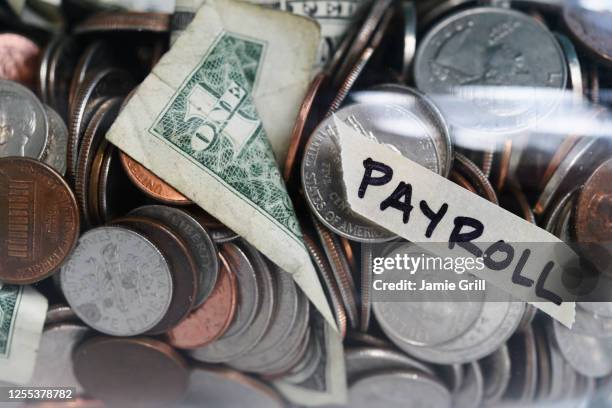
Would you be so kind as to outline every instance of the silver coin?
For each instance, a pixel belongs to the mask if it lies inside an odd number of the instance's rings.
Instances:
[[[600,339],[575,332],[567,328],[556,321],[553,321],[553,331],[555,342],[564,358],[577,372],[588,377],[602,377],[612,373],[612,339]]]
[[[448,365],[439,365],[435,366],[436,372],[443,382],[448,388],[452,394],[458,392],[463,382],[464,371],[462,364],[450,364]]]
[[[577,302],[578,306],[594,315],[598,318],[605,318],[612,319],[612,302]],[[605,277],[600,277],[600,279],[605,279],[607,280],[611,278]]]
[[[181,405],[186,408],[206,406],[212,408],[241,407],[264,408],[282,408],[286,405],[278,392],[262,382],[254,378],[233,370],[218,368],[207,368],[196,366],[191,371],[189,384],[186,395]]]
[[[159,205],[145,206],[130,212],[134,215],[139,215],[152,218],[165,223],[175,231],[183,240],[191,250],[199,276],[198,290],[196,296],[194,307],[195,308],[202,304],[208,297],[214,288],[218,275],[219,263],[217,253],[217,249],[209,234],[199,222],[185,211],[171,207]]]
[[[488,406],[495,406],[500,400],[504,394],[508,386],[511,376],[511,361],[507,345],[505,343],[495,352],[479,361],[483,375],[484,384],[483,405]]]
[[[239,234],[236,233],[228,228],[221,227],[223,228],[213,228],[209,230],[211,237],[215,243],[219,245],[224,243],[231,242],[240,238]]]
[[[568,66],[569,82],[578,100],[582,100],[584,96],[583,74],[581,64],[576,49],[570,39],[564,35],[559,33],[554,33],[559,43],[563,50]]]
[[[394,343],[405,351],[425,361],[442,364],[470,362],[490,354],[500,347],[515,331],[519,324],[524,312],[525,303],[510,301],[511,297],[507,296],[508,301],[502,301],[503,295],[498,289],[487,287],[487,296],[493,296],[496,301],[484,301],[480,317],[468,331],[452,340],[435,347],[419,347],[405,342],[400,338],[394,337],[392,332],[386,332]],[[491,291],[498,291],[494,296]]]
[[[417,87],[433,97],[438,103],[454,130],[478,131],[482,133],[520,131],[535,125],[550,113],[559,103],[560,95],[550,94],[556,90],[565,90],[567,79],[567,66],[560,46],[545,25],[522,13],[504,8],[483,7],[469,9],[455,14],[441,21],[426,34],[417,50],[414,72]]]
[[[565,368],[568,365],[565,360],[558,347],[552,338],[551,333],[547,334],[548,339],[550,366],[550,375],[551,379],[550,390],[547,397],[550,400],[558,400],[563,394],[565,385],[563,380]],[[549,330],[550,326],[548,326]]]
[[[72,363],[72,354],[75,347],[91,332],[89,328],[83,325],[67,323],[53,325],[46,327],[42,334],[36,357],[36,361],[32,378],[28,385],[34,387],[47,387],[51,385],[54,387],[74,387],[76,390],[76,394],[80,394],[84,391],[74,375]]]
[[[312,330],[309,326],[303,336],[293,349],[283,355],[277,355],[278,359],[272,364],[264,369],[259,370],[265,375],[275,377],[284,376],[302,360],[308,349],[311,341],[315,338],[311,335]]]
[[[131,336],[143,333],[155,326],[164,316],[169,307],[173,291],[172,278],[168,263],[157,247],[142,235],[122,227],[101,227],[89,231],[82,235],[71,257],[62,268],[60,278],[62,292],[75,313],[89,326],[103,333],[118,336]]]
[[[360,328],[362,332],[367,332],[369,328],[371,317],[371,290],[373,279],[373,247],[369,244],[361,244],[361,305]]]
[[[45,321],[45,325],[49,325],[71,321],[78,321],[78,318],[70,306],[61,303],[50,306],[47,311]],[[53,276],[57,276],[60,274],[56,274]],[[59,289],[59,286],[56,287]]]
[[[334,117],[344,121],[364,135],[389,145],[406,157],[437,173],[443,173],[445,162],[440,156],[435,144],[440,140],[447,140],[448,133],[442,118],[434,114],[437,110],[427,100],[417,93],[383,91],[370,91],[375,94],[384,94],[387,100],[389,94],[394,94],[392,103],[358,103],[344,107],[337,112]],[[308,204],[318,219],[327,227],[337,234],[359,242],[383,242],[395,238],[394,234],[376,225],[351,211],[347,201],[342,176],[339,149],[336,142],[337,135],[333,117],[328,117],[320,123],[307,142],[301,168],[303,188]],[[433,122],[434,117],[440,121]]]
[[[291,329],[295,326],[298,316],[299,299],[297,289],[291,275],[274,265],[277,298],[277,302],[272,319],[271,325],[262,340],[247,354],[239,358],[229,361],[228,364],[234,368],[243,371],[249,371],[254,370],[263,365],[269,364],[269,354],[276,355],[275,348],[285,340],[291,334]]]
[[[220,338],[215,341],[192,352],[192,356],[200,361],[212,363],[225,362],[239,357],[254,347],[264,334],[270,322],[275,300],[273,292],[272,278],[267,267],[262,267],[260,260],[255,257],[255,251],[250,251],[249,247],[245,250],[232,243],[223,244],[223,249],[232,268],[236,271],[239,288],[239,302],[234,320],[226,333]]]
[[[461,386],[457,392],[452,395],[453,403],[453,408],[477,408],[482,405],[484,393],[484,384],[483,375],[479,365],[475,362],[472,362],[463,366],[464,372],[463,381]]]
[[[405,82],[408,79],[416,50],[416,46],[417,14],[415,6],[413,2],[402,2],[402,8],[404,20],[404,41],[402,67],[402,78]]]
[[[38,159],[42,156],[47,144],[48,122],[47,115],[43,106],[36,96],[24,86],[12,81],[0,79],[0,157],[17,156],[23,156]]]
[[[49,165],[62,175],[65,175],[67,166],[67,156],[68,130],[64,121],[57,112],[45,104],[45,110],[47,115],[49,128],[48,135],[48,142],[41,158],[42,161]]]
[[[418,372],[422,372],[434,378],[435,374],[430,366],[402,353],[393,350],[389,350],[371,347],[367,348],[357,348],[345,350],[345,365],[347,374],[347,378],[349,382],[365,375],[389,369],[398,369],[413,370]]]
[[[536,340],[532,327],[529,327],[524,330],[515,334],[508,342],[508,348],[510,353],[511,365],[514,372],[520,372],[522,375],[513,375],[509,381],[506,397],[521,405],[527,405],[533,402],[537,390],[538,374]]]
[[[467,292],[465,301],[456,301],[452,298],[444,302],[445,292],[418,291],[413,293],[404,301],[391,301],[387,302],[379,301],[373,303],[373,311],[383,331],[392,338],[400,338],[401,342],[417,346],[435,346],[455,339],[469,330],[481,316],[483,294],[481,299],[467,300]],[[401,243],[384,256],[392,259],[398,256],[418,257],[425,253],[422,249],[410,243]],[[450,271],[436,271],[419,271],[418,275],[427,280],[426,274],[433,276],[439,276],[443,273],[445,278],[452,282],[467,278]],[[385,273],[385,281],[392,282],[398,281],[405,277],[406,271],[399,269],[387,269]],[[408,320],[406,316],[419,316]],[[452,297],[457,295],[448,294]]]
[[[305,354],[299,362],[283,377],[283,381],[294,384],[299,384],[313,377],[322,360],[324,354],[322,349],[323,345],[315,339],[310,339],[308,343],[308,347]],[[310,336],[314,336],[313,331]]]
[[[358,380],[350,386],[348,396],[350,408],[370,408],[374,406],[380,406],[388,408],[406,408],[410,407],[421,408],[451,408],[451,398],[447,389],[439,382],[426,375],[411,371],[391,371],[368,376]]]

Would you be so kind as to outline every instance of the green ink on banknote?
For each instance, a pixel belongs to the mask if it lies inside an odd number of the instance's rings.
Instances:
[[[252,97],[252,93],[266,49],[266,42],[223,31],[210,48],[200,63],[178,89],[148,131],[167,143],[206,171],[285,229],[300,241],[301,235],[292,205],[277,167],[273,152],[258,115]]]
[[[17,313],[18,305],[18,301],[22,292],[22,287],[14,285],[5,285],[0,290],[0,357],[7,357],[9,353],[9,347],[15,326],[15,320]]]

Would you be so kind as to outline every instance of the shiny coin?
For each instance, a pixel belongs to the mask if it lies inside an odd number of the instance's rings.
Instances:
[[[584,93],[583,74],[581,64],[576,50],[571,40],[562,34],[556,33],[555,35],[564,52],[568,65],[569,82],[578,100],[582,100]]]
[[[153,198],[166,204],[177,205],[187,205],[193,203],[188,198],[184,196],[147,169],[143,166],[124,153],[120,151],[120,158],[124,169],[128,176],[134,184],[137,187],[144,193]]]
[[[392,371],[364,377],[351,384],[349,391],[349,406],[356,408],[370,408],[375,404],[389,408],[426,407],[448,408],[452,405],[449,392],[442,384],[428,376],[412,371]]]
[[[609,40],[612,33],[612,11],[606,2],[600,2],[603,7],[599,7],[598,2],[591,3],[577,0],[568,0],[563,3],[563,16],[565,23],[577,40],[588,50],[599,57],[601,61],[612,64],[612,45]]]
[[[85,338],[91,331],[87,326],[70,323],[62,323],[45,327],[43,332],[38,350],[33,377],[29,384],[31,387],[42,387],[49,386],[51,380],[54,387],[74,387],[77,394],[82,394],[83,390],[74,375],[72,363],[72,354],[75,349]]]
[[[192,309],[194,304],[198,281],[194,262],[190,250],[173,229],[158,221],[148,218],[131,216],[114,221],[115,224],[122,225],[139,233],[150,239],[161,252],[168,263],[172,276],[172,297],[169,308],[162,319],[154,326],[148,330],[146,334],[162,334],[173,328],[186,318]]]
[[[453,128],[489,133],[494,132],[518,131],[535,125],[556,107],[560,95],[550,94],[546,90],[563,90],[567,81],[567,67],[562,50],[554,37],[543,24],[517,11],[495,7],[470,9],[454,14],[440,22],[428,32],[421,42],[416,54],[414,72],[417,87],[437,99]],[[516,97],[508,98],[510,91]]]
[[[345,122],[368,137],[375,137],[379,142],[389,144],[405,156],[440,174],[446,174],[448,162],[449,136],[443,120],[437,109],[422,96],[404,88],[400,92],[395,89],[365,93],[361,97],[382,95],[384,103],[359,103],[342,108],[336,113],[335,117]],[[329,117],[320,124],[311,136],[306,146],[301,170],[303,186],[307,201],[314,214],[327,228],[340,235],[359,242],[381,242],[391,240],[394,235],[351,211],[346,201],[345,190],[342,183],[341,166],[336,139],[336,129],[333,117]],[[395,125],[389,127],[389,122]],[[398,135],[398,128],[402,133]]]
[[[219,266],[216,247],[208,233],[197,220],[192,217],[189,213],[175,208],[165,206],[154,205],[137,208],[130,213],[131,215],[149,217],[162,222],[173,229],[190,248],[194,259],[199,278],[198,289],[195,301],[195,306],[201,305],[208,297],[211,293],[217,280]]]
[[[66,171],[66,164],[68,137],[68,130],[66,124],[56,111],[45,105],[45,110],[47,115],[49,128],[47,146],[41,158],[42,161],[49,165],[62,175],[65,175]]]
[[[12,157],[0,159],[0,281],[13,284],[28,284],[40,281],[58,270],[72,251],[77,242],[80,226],[78,208],[74,195],[60,175],[49,167],[33,159]]]
[[[187,364],[177,352],[165,343],[149,338],[125,338],[97,337],[87,341],[78,347],[74,354],[74,370],[76,377],[88,394],[105,402],[111,407],[167,407],[172,406],[182,399],[188,387],[189,375]]]
[[[205,346],[220,337],[226,332],[233,320],[237,306],[238,298],[238,286],[235,275],[223,255],[220,255],[221,265],[215,287],[203,304],[198,307],[183,321],[167,333],[169,343],[174,347],[186,349],[191,349]]]
[[[41,50],[36,44],[29,39],[21,35],[12,33],[2,33],[0,37],[0,79],[15,81],[32,88],[35,81]]]
[[[168,263],[157,247],[141,234],[120,227],[102,227],[88,231],[82,235],[70,259],[62,269],[60,277],[62,291],[68,302],[77,315],[88,325],[101,332],[121,336],[131,336],[146,332],[156,325],[165,315],[169,307],[173,291],[172,277]]]
[[[589,377],[602,377],[612,373],[612,340],[608,339],[600,339],[574,332],[554,320],[553,325],[553,329],[554,338],[562,355],[571,366],[577,371],[583,375]]]
[[[48,121],[44,107],[33,93],[24,86],[14,82],[0,79],[0,157],[17,156],[24,156],[39,159],[43,154],[47,143]]]
[[[187,407],[201,406],[204,400],[207,407],[239,407],[266,408],[280,408],[285,407],[285,403],[278,392],[257,379],[243,374],[237,371],[221,368],[197,366],[191,370],[189,386],[184,402]]]
[[[386,370],[403,369],[412,370],[425,373],[435,378],[433,370],[427,365],[404,354],[393,350],[389,350],[373,348],[357,348],[345,350],[345,365],[347,373],[347,378],[349,382],[369,374]]]

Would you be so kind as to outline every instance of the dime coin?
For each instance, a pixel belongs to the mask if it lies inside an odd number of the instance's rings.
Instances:
[[[463,366],[464,373],[462,383],[458,390],[452,395],[453,403],[453,407],[460,408],[477,408],[482,405],[484,393],[484,385],[483,374],[477,362],[471,362]]]
[[[263,337],[271,323],[272,314],[276,305],[277,295],[271,274],[262,256],[254,248],[247,244],[240,247],[233,244],[225,244],[223,248],[227,255],[230,264],[236,263],[237,255],[236,250],[244,252],[254,271],[256,279],[257,289],[260,300],[259,304],[256,308],[256,315],[249,325],[243,329],[232,333],[231,327],[226,334],[214,342],[196,350],[198,360],[215,363],[238,359],[254,348]],[[240,314],[242,305],[238,309]]]
[[[432,377],[436,377],[431,367],[402,353],[396,351],[370,347],[366,348],[361,347],[359,348],[349,349],[345,350],[345,364],[348,382],[351,382],[366,375],[386,370],[399,370],[403,369],[410,370],[414,370],[418,372],[422,372]]]
[[[254,378],[230,369],[213,367],[205,367],[198,365],[191,370],[190,383],[184,402],[189,406],[197,406],[206,400],[206,405],[212,407],[239,407],[266,408],[284,408],[286,404],[278,392],[264,383]]]
[[[612,12],[609,8],[591,7],[588,2],[574,0],[563,1],[563,18],[565,23],[572,33],[575,38],[588,50],[599,57],[601,61],[612,65],[612,45],[609,40],[612,33]]]
[[[212,292],[217,280],[219,266],[216,247],[208,233],[199,222],[188,213],[179,209],[158,205],[153,205],[138,208],[130,213],[131,215],[149,217],[162,222],[173,229],[187,245],[191,248],[199,278],[198,287],[195,302],[196,307],[202,304]]]
[[[142,234],[120,227],[101,227],[89,231],[82,235],[77,246],[66,265],[62,268],[60,278],[62,291],[69,304],[78,316],[91,327],[104,333],[121,336],[131,336],[146,332],[159,323],[165,315],[169,307],[173,292],[173,282],[168,263],[157,247]]]
[[[504,394],[508,386],[512,374],[511,369],[511,362],[508,348],[505,343],[500,348],[490,355],[477,362],[480,364],[484,382],[483,405],[490,406],[496,406]]]
[[[148,330],[146,334],[162,334],[175,327],[188,316],[193,307],[197,290],[197,276],[193,259],[190,250],[173,229],[158,221],[148,218],[131,216],[122,218],[113,222],[136,231],[150,239],[162,253],[169,264],[172,277],[172,297],[169,308],[162,319],[154,326]]]
[[[567,68],[563,52],[555,38],[545,26],[534,19],[516,11],[494,7],[469,9],[455,14],[443,20],[430,30],[421,42],[416,54],[414,72],[416,85],[420,90],[432,95],[448,118],[450,125],[458,130],[476,131],[486,133],[524,130],[538,123],[556,107],[560,97],[549,93],[565,89],[567,78]],[[511,93],[518,97],[506,97]]]
[[[291,329],[294,327],[298,318],[299,306],[299,301],[298,292],[291,275],[277,267],[274,267],[275,272],[276,290],[278,297],[278,301],[272,318],[272,322],[264,337],[256,345],[249,353],[237,359],[232,359],[228,364],[234,368],[244,371],[256,371],[257,367],[269,364],[268,359],[268,355],[272,354],[276,355],[276,347],[284,341],[290,334]]]
[[[235,275],[222,254],[220,253],[221,265],[215,287],[209,297],[182,322],[167,333],[169,343],[173,346],[179,348],[191,349],[204,346],[221,337],[229,327],[234,317],[238,300],[238,286]]]
[[[36,44],[26,37],[18,34],[10,33],[2,33],[0,37],[0,79],[15,81],[31,88],[34,86],[41,50]]]
[[[126,173],[135,186],[139,188],[142,192],[155,199],[165,204],[178,205],[187,205],[192,204],[191,200],[184,196],[136,161],[123,152],[119,152],[120,159]]]
[[[373,402],[387,408],[426,407],[451,408],[451,397],[448,391],[441,383],[426,375],[413,371],[403,370],[401,371],[390,371],[364,377],[351,384],[349,390],[349,406],[354,408],[371,407]]]
[[[76,394],[82,394],[83,390],[74,375],[72,363],[72,354],[75,349],[85,338],[92,331],[87,327],[81,324],[67,323],[61,323],[48,326],[43,331],[37,355],[33,376],[29,384],[31,387],[44,387],[49,385],[51,379],[54,387],[74,387]]]
[[[77,241],[80,227],[78,208],[74,195],[62,177],[48,166],[29,158],[11,157],[0,159],[0,243],[0,281],[9,284],[28,284],[40,281],[58,270],[72,251]]]
[[[49,128],[48,135],[48,141],[47,146],[42,155],[41,160],[53,168],[62,175],[65,175],[66,169],[66,162],[68,138],[68,130],[64,121],[55,110],[46,105],[45,106],[45,111],[47,115]]]
[[[48,121],[44,107],[33,93],[24,86],[14,82],[0,79],[0,157],[17,156],[24,156],[39,159],[43,154],[47,143]]]
[[[189,371],[186,361],[173,349],[163,342],[149,338],[116,338],[100,336],[87,341],[74,350],[74,370],[77,380],[81,383],[88,394],[114,407],[172,407],[184,397],[189,381]]]
[[[417,93],[406,92],[384,91],[387,103],[359,103],[347,106],[339,110],[335,116],[368,137],[375,137],[379,142],[389,144],[406,157],[415,161],[435,172],[442,174],[447,171],[446,164],[447,157],[441,157],[446,153],[448,134],[442,118],[431,104]],[[334,232],[349,239],[361,242],[381,242],[393,239],[394,235],[351,211],[346,201],[346,196],[342,180],[341,169],[334,118],[328,117],[317,128],[311,136],[306,146],[301,171],[303,188],[308,204],[318,219],[328,228]],[[385,123],[394,123],[394,129],[403,129],[401,134],[386,127]],[[442,140],[441,144],[445,146],[443,154],[436,146]]]
[[[609,375],[612,371],[612,340],[608,339],[600,339],[578,333],[566,328],[556,321],[553,321],[553,332],[555,341],[561,353],[565,359],[576,371],[585,376],[590,377],[601,377]]]
[[[132,88],[134,84],[129,74],[124,71],[112,68],[101,71],[90,77],[83,84],[74,100],[74,105],[70,115],[69,132],[69,138],[67,162],[67,174],[69,180],[74,180],[76,169],[77,157],[79,149],[82,133],[89,120],[90,115],[89,111],[99,98],[107,98],[117,96],[125,96]]]
[[[170,28],[171,15],[162,13],[115,12],[110,12],[106,13],[97,13],[88,18],[73,29],[76,34],[81,34],[99,32],[117,31],[158,32],[168,32]]]
[[[121,98],[117,97],[106,100],[101,104],[92,117],[85,131],[82,139],[77,162],[77,168],[74,181],[75,191],[80,207],[84,226],[93,226],[92,217],[89,212],[90,205],[89,200],[89,177],[91,173],[93,161],[101,143],[106,133],[118,115]]]

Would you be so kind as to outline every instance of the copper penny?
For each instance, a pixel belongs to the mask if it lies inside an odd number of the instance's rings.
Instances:
[[[78,34],[97,32],[120,31],[137,31],[160,32],[168,32],[170,28],[171,15],[162,13],[119,12],[108,12],[106,13],[97,13],[88,18],[76,27],[74,31]]]
[[[596,169],[586,182],[579,193],[575,216],[575,228],[576,236],[579,242],[608,242],[612,241],[612,159],[608,159]]]
[[[104,162],[105,154],[109,147],[107,141],[103,140],[100,144],[92,163],[89,177],[88,202],[89,207],[88,210],[93,225],[98,225],[102,223],[102,217],[100,213],[100,210],[98,194],[101,170]]]
[[[505,141],[499,165],[499,170],[497,186],[497,191],[502,191],[506,184],[507,179],[510,166],[510,162],[512,154],[512,140],[510,139]]]
[[[129,216],[115,221],[114,223],[126,227],[144,235],[152,241],[160,250],[169,263],[173,281],[173,292],[170,306],[166,314],[159,323],[146,333],[151,335],[166,333],[175,327],[188,316],[194,304],[198,286],[198,276],[194,260],[187,246],[174,231],[158,221],[143,217]]]
[[[477,192],[473,185],[462,175],[456,170],[454,168],[449,175],[449,179],[454,182],[454,183],[475,194],[477,194]]]
[[[174,205],[188,205],[193,203],[189,199],[177,191],[139,163],[123,152],[119,152],[119,156],[124,169],[130,179],[134,184],[138,188],[144,193],[153,198],[163,203]]]
[[[10,284],[28,284],[40,281],[58,270],[75,246],[79,235],[80,223],[77,203],[74,195],[62,177],[50,167],[35,160],[27,158],[8,157],[0,159],[0,281]]]
[[[41,50],[34,42],[23,36],[11,33],[0,34],[0,78],[15,81],[31,88],[35,85],[41,52]]]
[[[186,349],[193,349],[204,346],[221,337],[227,330],[232,322],[236,311],[238,292],[236,277],[222,253],[218,253],[221,262],[218,278],[212,293],[203,304],[191,313],[184,321],[167,333],[169,343],[174,347]]]
[[[294,171],[299,151],[305,142],[303,138],[305,134],[305,128],[307,123],[315,100],[321,88],[321,86],[327,78],[325,73],[321,72],[313,79],[300,108],[292,133],[291,140],[288,150],[283,171],[283,177],[286,183],[288,183]]]
[[[73,354],[74,370],[76,378],[90,396],[103,401],[111,407],[165,407],[174,406],[185,394],[189,380],[189,372],[187,364],[183,357],[170,346],[158,340],[143,337],[131,338],[120,338],[100,336],[88,340],[79,346]]]
[[[490,182],[487,177],[477,165],[465,156],[456,152],[453,168],[455,170],[469,182],[480,196],[495,204],[499,204],[497,196]]]

